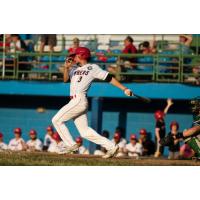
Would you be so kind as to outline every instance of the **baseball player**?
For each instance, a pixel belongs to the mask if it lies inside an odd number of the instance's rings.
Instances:
[[[129,154],[128,155],[128,156],[137,158],[142,155],[143,149],[142,145],[138,142],[137,143],[137,138],[135,134],[131,134],[130,139],[130,143],[125,146],[124,152]]]
[[[65,145],[57,132],[55,132],[52,137],[53,138],[53,142],[51,142],[50,146],[49,144],[48,152],[61,154],[63,151],[65,147]]]
[[[90,87],[93,80],[98,79],[108,82],[122,90],[127,96],[131,96],[133,94],[131,90],[127,88],[116,80],[113,76],[106,71],[102,70],[98,65],[88,63],[90,59],[91,55],[89,49],[84,47],[78,47],[73,54],[70,55],[66,60],[64,71],[64,82],[66,82],[70,79],[71,80],[70,89],[70,97],[71,99],[69,103],[61,108],[55,116],[53,117],[52,122],[54,126],[68,148],[67,147],[65,153],[69,153],[78,150],[78,146],[72,137],[68,129],[65,125],[65,122],[73,119],[75,124],[77,128],[80,133],[81,137],[100,145],[104,147],[108,150],[106,154],[103,158],[109,158],[114,156],[117,152],[119,148],[118,145],[113,144],[111,141],[104,137],[103,137],[90,127],[88,125],[87,115],[86,115],[88,107],[87,92]]]
[[[78,153],[80,154],[89,155],[89,150],[85,147],[83,145],[83,139],[81,137],[77,137],[75,141],[77,142],[75,143],[79,146]]]
[[[159,110],[155,112],[155,114],[154,115],[156,120],[155,135],[156,150],[154,156],[154,157],[158,157],[162,155],[164,151],[164,146],[160,145],[160,140],[164,138],[166,133],[165,122],[164,118],[166,115],[169,109],[173,104],[172,100],[171,99],[167,99],[167,105],[164,110],[164,111]]]
[[[118,132],[116,132],[113,137],[112,141],[114,144],[119,146],[119,149],[117,155],[116,153],[116,157],[120,157],[124,156],[124,149],[127,142],[124,138],[122,138],[120,133]]]
[[[46,134],[44,139],[44,143],[43,150],[47,150],[48,149],[50,144],[53,142],[53,138],[52,137],[54,133],[53,127],[49,125],[46,129]]]
[[[139,133],[140,135],[139,142],[143,147],[143,151],[142,155],[145,156],[153,155],[155,152],[155,145],[154,143],[150,138],[146,130],[147,129],[141,128],[143,129],[140,129]]]
[[[30,139],[26,144],[27,144],[27,151],[42,151],[42,147],[43,147],[42,143],[37,137],[37,133],[36,131],[32,129],[29,133]]]
[[[8,149],[8,147],[3,141],[3,135],[4,134],[0,133],[0,151],[3,151]]]
[[[182,138],[187,145],[194,151],[197,158],[200,159],[200,97],[196,97],[190,101],[192,113],[193,113],[193,122],[192,127],[187,130],[183,131],[183,133],[181,133],[174,135],[169,135],[161,140],[160,143],[160,144],[164,146],[168,146],[174,143],[174,140]]]
[[[9,143],[8,148],[13,151],[19,151],[26,150],[26,145],[22,137],[21,138],[22,133],[21,128],[15,128],[14,130],[15,138],[11,139]]]

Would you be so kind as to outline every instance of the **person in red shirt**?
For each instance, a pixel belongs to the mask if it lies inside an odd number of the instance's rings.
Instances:
[[[128,35],[124,41],[124,45],[125,47],[122,52],[125,54],[133,54],[137,53],[137,50],[133,43],[134,41],[132,37],[129,36]]]
[[[75,51],[79,46],[80,44],[80,40],[78,38],[74,38],[73,41],[73,46],[68,49],[68,51],[70,54],[75,52]]]

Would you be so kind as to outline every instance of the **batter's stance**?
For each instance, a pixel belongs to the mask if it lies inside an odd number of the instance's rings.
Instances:
[[[107,154],[102,158],[110,158],[116,155],[119,147],[106,138],[101,136],[94,130],[88,126],[87,114],[88,103],[87,96],[87,92],[91,84],[94,79],[99,79],[108,82],[122,90],[128,96],[132,96],[132,91],[124,86],[119,82],[108,72],[103,70],[97,65],[88,63],[90,59],[91,55],[89,49],[84,47],[78,47],[74,53],[69,55],[66,60],[64,71],[64,82],[66,82],[70,79],[71,80],[70,89],[70,95],[71,99],[69,103],[60,109],[57,114],[53,117],[52,122],[60,136],[64,142],[68,146],[63,153],[70,153],[78,150],[78,146],[72,137],[68,129],[65,124],[66,121],[73,119],[76,126],[82,137],[90,141],[100,145],[107,149]]]

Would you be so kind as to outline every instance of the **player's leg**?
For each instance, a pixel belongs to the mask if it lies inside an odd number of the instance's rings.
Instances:
[[[75,144],[76,144],[71,135],[68,129],[65,124],[65,122],[73,118],[78,115],[79,110],[81,111],[82,108],[78,109],[77,103],[78,105],[79,101],[70,101],[67,105],[63,106],[58,112],[52,119],[52,122],[56,130],[62,139],[64,143],[68,146],[72,146]]]
[[[93,129],[88,126],[88,122],[86,113],[83,113],[83,114],[75,118],[74,117],[74,122],[78,130],[83,138],[85,138],[90,141],[96,144],[98,144],[107,149],[108,151],[114,148],[115,147],[114,143],[113,143],[108,139],[100,135]]]

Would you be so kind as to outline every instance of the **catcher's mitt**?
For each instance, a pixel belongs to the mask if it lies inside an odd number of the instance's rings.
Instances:
[[[159,143],[163,146],[169,146],[174,144],[174,139],[172,135],[167,135],[167,136],[161,139]]]

